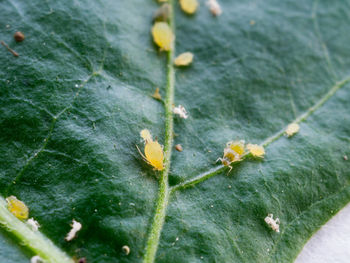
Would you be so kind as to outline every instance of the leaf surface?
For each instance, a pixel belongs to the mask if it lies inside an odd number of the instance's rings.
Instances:
[[[168,184],[176,189],[170,198],[156,256],[156,262],[292,262],[311,235],[350,200],[349,162],[342,157],[350,154],[349,67],[349,17],[346,12],[350,7],[350,1],[325,2],[321,1],[221,1],[223,15],[213,18],[203,2],[195,16],[183,14],[175,1],[176,53],[193,52],[194,60],[190,67],[176,69],[175,104],[184,105],[190,116],[187,120],[174,117],[174,144],[182,144],[183,152],[173,151]],[[89,262],[142,262],[155,211],[159,175],[141,159],[135,145],[143,146],[138,132],[148,128],[161,144],[165,143],[165,115],[163,103],[151,98],[156,88],[165,96],[167,68],[166,54],[157,51],[150,34],[152,15],[158,6],[156,1],[129,0],[107,1],[32,1],[2,0],[0,4],[2,21],[0,37],[21,55],[16,59],[5,48],[1,49],[0,82],[0,191],[2,196],[14,195],[27,204],[33,217],[41,224],[40,230],[59,247],[73,257],[86,257]],[[225,169],[190,188],[176,188],[181,184],[218,167],[214,160],[221,156],[227,141],[240,139],[259,144],[282,130],[296,119],[300,121],[300,132],[290,138],[278,136],[267,144],[264,160],[249,158],[235,165],[229,175]],[[27,262],[31,254],[2,231],[0,255],[8,262]],[[72,242],[64,241],[73,218],[84,226]],[[279,235],[265,225],[264,218],[270,213],[281,220]],[[11,36],[18,29],[27,36],[24,42],[15,43]],[[126,256],[121,249],[127,244],[132,252]]]

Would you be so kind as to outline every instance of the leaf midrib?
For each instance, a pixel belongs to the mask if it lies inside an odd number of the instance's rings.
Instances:
[[[169,52],[168,50],[167,65],[167,82],[166,87],[165,110],[165,133],[164,156],[164,169],[161,174],[159,185],[158,195],[155,213],[147,241],[146,250],[144,257],[144,263],[149,263],[154,262],[162,229],[164,224],[166,213],[170,195],[170,190],[168,181],[168,177],[170,169],[173,144],[174,131],[173,126],[173,111],[175,87],[175,74],[173,62],[175,51],[175,42],[172,48]],[[173,33],[175,35],[174,0],[169,0],[168,2],[170,6],[169,23]]]

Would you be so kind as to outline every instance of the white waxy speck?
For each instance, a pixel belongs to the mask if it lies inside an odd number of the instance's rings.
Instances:
[[[279,218],[273,219],[273,214],[268,214],[267,218],[266,216],[264,220],[267,223],[271,229],[278,233],[280,232],[279,230],[279,226],[280,222]]]
[[[35,218],[31,218],[29,219],[28,219],[26,223],[27,223],[34,232],[37,231],[39,230],[37,229],[41,226],[40,225],[36,220],[33,219]]]
[[[72,222],[71,226],[72,228],[65,238],[66,241],[70,241],[74,238],[76,237],[76,233],[80,230],[81,230],[82,226],[81,223],[78,222],[73,219]]]
[[[215,16],[218,16],[222,14],[222,10],[218,2],[216,1],[218,0],[208,0],[206,3],[206,4],[209,8],[210,12]]]
[[[37,256],[33,256],[30,261],[32,263],[44,263],[44,261],[40,256],[36,255]]]
[[[186,110],[182,105],[179,105],[173,109],[173,113],[179,115],[180,118],[186,119],[188,118],[188,114]]]
[[[78,88],[80,86],[77,84],[75,84],[75,88]]]
[[[125,255],[129,255],[130,251],[130,248],[126,245],[125,244],[122,248],[122,252],[123,251]]]

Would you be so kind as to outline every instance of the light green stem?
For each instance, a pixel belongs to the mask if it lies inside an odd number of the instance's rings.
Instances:
[[[173,107],[174,101],[175,79],[175,75],[173,63],[175,48],[175,42],[173,48],[168,52],[167,71],[167,84],[166,88],[165,111],[165,133],[164,156],[164,169],[162,172],[159,184],[159,188],[155,214],[148,237],[145,254],[143,262],[146,263],[153,263],[155,259],[161,233],[165,219],[167,206],[169,201],[170,192],[168,182],[168,176],[170,168],[173,143]],[[175,34],[175,28],[173,7],[174,5],[172,0],[168,0],[171,7],[169,19],[169,23],[173,33]]]
[[[6,202],[4,198],[0,197],[0,223],[3,227],[6,230],[12,234],[20,240],[21,244],[32,251],[36,255],[38,255],[48,263],[73,263],[75,262],[71,259],[62,251],[57,247],[46,237],[38,231],[33,231],[27,224],[20,220],[16,218],[13,214],[8,211]]]

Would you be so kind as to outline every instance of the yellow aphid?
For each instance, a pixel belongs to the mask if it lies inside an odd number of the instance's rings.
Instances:
[[[189,14],[191,14],[195,13],[198,7],[198,1],[196,0],[180,0],[180,5],[183,11]]]
[[[227,143],[227,148],[229,148],[235,152],[239,155],[243,155],[245,150],[245,144],[244,140],[239,140],[241,141],[231,141]]]
[[[192,63],[193,59],[193,54],[190,52],[186,52],[181,54],[175,59],[174,64],[177,66],[186,66]]]
[[[224,149],[224,153],[223,157],[218,159],[217,161],[220,160],[224,166],[226,166],[230,167],[229,173],[233,167],[229,165],[234,162],[240,161],[245,152],[245,144],[244,140],[239,140],[241,141],[231,141],[226,144],[226,148]]]
[[[142,154],[142,153],[137,146],[137,148],[139,152],[145,161],[152,166],[157,170],[160,171],[164,169],[163,160],[164,159],[163,148],[158,142],[159,141],[153,141],[150,132],[146,129],[145,129],[140,132],[141,137],[145,140],[145,146],[144,151],[145,155]]]
[[[149,130],[147,129],[143,129],[140,133],[140,135],[143,139],[145,142],[145,143],[154,141],[152,140],[152,136]]]
[[[152,34],[154,42],[163,50],[168,51],[172,49],[173,45],[174,38],[173,33],[169,25],[165,22],[156,22],[152,28]]]
[[[29,210],[27,206],[23,202],[19,200],[14,196],[9,196],[11,197],[6,198],[7,203],[7,207],[9,211],[19,219],[24,220],[28,219]]]
[[[162,98],[160,93],[159,92],[159,88],[156,88],[156,89],[153,95],[151,96],[154,98],[158,100],[161,100]]]
[[[292,123],[288,125],[286,130],[285,133],[288,137],[292,136],[298,132],[300,128],[300,126],[296,123]]]
[[[263,157],[265,153],[264,147],[256,144],[248,144],[247,147],[248,151],[255,157]]]

